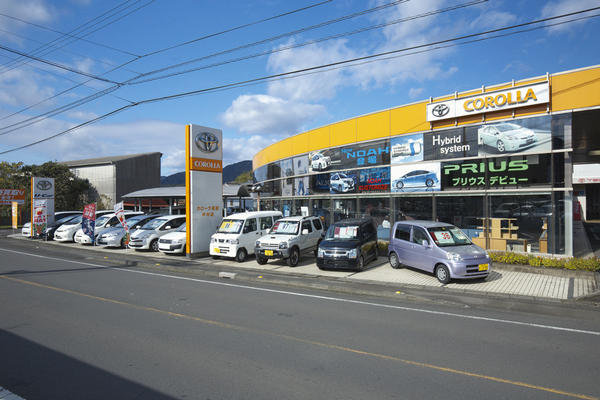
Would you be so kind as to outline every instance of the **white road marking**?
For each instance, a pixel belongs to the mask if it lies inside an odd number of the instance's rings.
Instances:
[[[0,386],[0,400],[25,400],[25,399],[16,395]]]
[[[333,297],[291,292],[287,291],[254,287],[223,282],[215,282],[189,277],[181,277],[152,272],[126,269],[94,264],[78,261],[74,261],[31,254],[5,249],[0,249],[1,250],[17,254],[83,265],[100,268],[110,269],[115,271],[133,273],[166,278],[189,281],[208,284],[273,293],[310,298],[371,306],[376,307],[393,309],[453,317],[491,322],[519,325],[544,329],[587,334],[600,336],[600,332],[568,328],[546,325],[515,321],[475,316],[464,315],[439,311],[426,310],[408,307],[381,304],[356,300],[342,299]]]

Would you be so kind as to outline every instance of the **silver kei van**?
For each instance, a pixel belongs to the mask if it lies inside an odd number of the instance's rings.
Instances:
[[[441,283],[448,283],[452,279],[467,279],[486,278],[489,274],[492,266],[492,262],[487,251],[472,243],[468,236],[463,233],[460,229],[453,225],[440,222],[415,220],[396,222],[391,230],[388,254],[390,265],[396,269],[403,265],[423,270],[434,274]]]

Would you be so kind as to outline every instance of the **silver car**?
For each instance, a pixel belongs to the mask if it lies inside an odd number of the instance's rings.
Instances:
[[[534,131],[512,123],[500,123],[502,124],[489,125],[485,125],[479,128],[478,131],[479,144],[487,145],[496,148],[501,153],[508,151],[515,151],[534,145],[537,141],[537,136]]]
[[[388,254],[390,264],[392,268],[397,269],[404,265],[423,270],[434,274],[441,283],[448,283],[452,279],[468,279],[485,278],[489,275],[492,265],[492,261],[486,250],[472,243],[468,236],[455,226],[450,224],[432,221],[415,221],[396,222],[393,227],[391,233]]]

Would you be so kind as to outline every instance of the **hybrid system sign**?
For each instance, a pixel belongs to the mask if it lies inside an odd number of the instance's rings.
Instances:
[[[550,98],[549,89],[549,83],[547,81],[534,84],[496,91],[488,92],[466,97],[427,104],[427,121],[429,122],[483,113],[548,103]]]

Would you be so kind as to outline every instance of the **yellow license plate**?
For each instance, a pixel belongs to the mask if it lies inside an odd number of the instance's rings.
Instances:
[[[489,267],[489,264],[480,264],[479,267],[479,271],[487,271]]]
[[[220,249],[218,248],[214,248],[214,252],[216,253],[220,253]]]
[[[265,255],[268,256],[273,256],[273,251],[271,250],[265,250]]]

